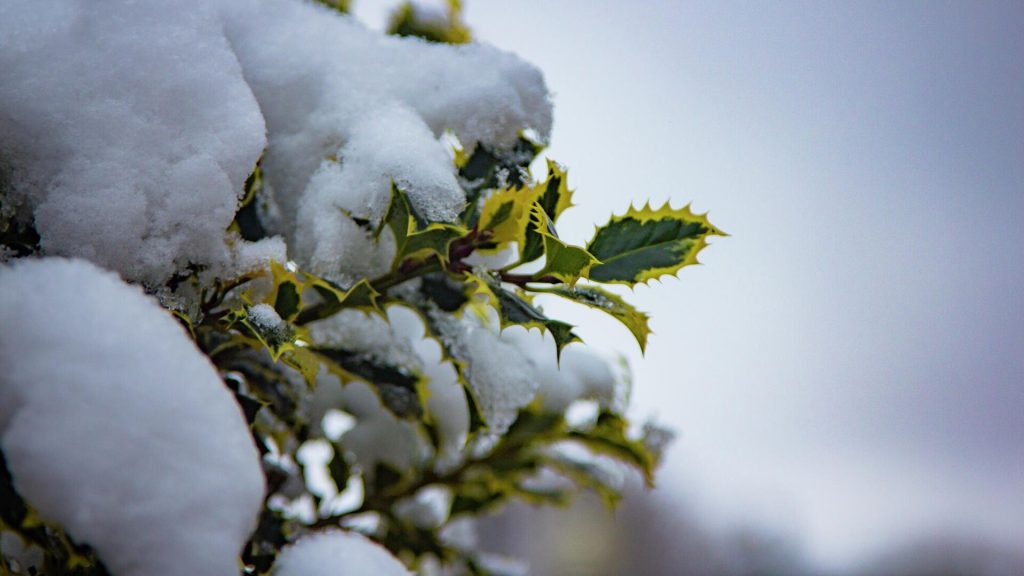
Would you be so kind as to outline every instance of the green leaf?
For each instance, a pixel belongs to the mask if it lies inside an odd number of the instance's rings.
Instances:
[[[242,344],[255,349],[264,348],[274,362],[280,362],[298,371],[311,389],[315,384],[320,365],[319,361],[307,347],[307,331],[283,320],[282,325],[268,328],[251,321],[249,317],[249,306],[233,310],[226,318],[227,327],[237,331],[230,341]]]
[[[467,205],[460,218],[464,224],[473,228],[478,222],[478,201],[482,192],[489,189],[501,187],[520,187],[526,184],[529,165],[543,149],[543,145],[522,134],[512,148],[507,150],[494,150],[483,144],[477,144],[470,153],[458,147],[455,150],[455,163],[459,171],[460,184],[466,192]],[[503,174],[505,178],[499,178],[499,174]]]
[[[609,508],[614,508],[619,502],[622,496],[614,484],[609,483],[607,475],[601,467],[591,462],[559,455],[552,455],[545,460],[544,464],[558,473],[573,481],[577,486],[583,489],[588,489],[597,494]]]
[[[487,425],[484,419],[474,392],[466,377],[467,367],[465,362],[456,356],[452,348],[452,340],[445,337],[435,315],[427,308],[420,308],[419,312],[425,328],[425,337],[433,339],[439,345],[442,355],[442,361],[449,361],[455,369],[457,379],[464,391],[470,418],[469,434],[473,434]],[[432,304],[442,311],[448,313],[457,313],[471,300],[465,291],[466,285],[456,283],[443,274],[432,274],[424,277],[419,291]]]
[[[393,184],[390,202],[385,216],[373,234],[377,238],[385,226],[391,231],[395,242],[395,254],[392,264],[393,271],[406,260],[437,256],[441,262],[447,262],[451,242],[468,234],[468,230],[462,226],[444,223],[427,223],[419,220],[412,209],[407,196],[397,185]]]
[[[444,312],[454,313],[459,311],[469,300],[466,284],[455,281],[443,273],[432,273],[424,276],[421,281],[419,291],[422,296],[426,298]],[[429,324],[429,314],[425,310],[422,315],[427,319],[424,323]]]
[[[531,227],[526,231],[525,240],[521,247],[520,254],[521,262],[531,262],[543,255],[545,251],[545,244],[543,238],[544,232],[555,238],[558,238],[554,225],[561,213],[572,206],[572,192],[567,185],[567,172],[555,162],[549,159],[547,163],[548,167],[548,175],[546,180],[534,187],[538,197],[537,204],[547,217],[547,221],[537,228]]]
[[[349,14],[351,10],[351,0],[316,0],[317,2],[343,14]]]
[[[316,290],[324,301],[324,306],[318,314],[318,318],[324,318],[346,308],[355,308],[383,315],[379,302],[380,293],[364,278],[347,290],[328,280],[305,273],[309,286]],[[296,321],[300,325],[310,320],[303,318],[303,314],[299,314]]]
[[[293,327],[284,322],[277,326],[266,326],[250,319],[250,306],[245,306],[233,311],[228,317],[229,327],[239,330],[243,337],[254,340],[269,352],[273,360],[277,361],[283,353],[291,349],[294,345],[295,332]]]
[[[345,452],[340,446],[332,445],[332,458],[328,465],[328,471],[336,486],[338,493],[343,492],[347,487],[350,478],[352,474],[351,466],[345,456]]]
[[[294,282],[284,282],[276,287],[276,294],[274,298],[274,308],[283,319],[288,320],[294,319],[300,309],[300,298],[297,286]]]
[[[290,322],[295,319],[301,309],[302,303],[301,294],[303,282],[296,273],[276,262],[271,262],[271,277],[273,284],[273,288],[267,302],[272,302],[275,310],[283,319]]]
[[[409,234],[404,245],[397,255],[400,262],[412,258],[424,258],[432,256],[437,256],[443,264],[448,261],[450,244],[455,240],[468,234],[468,230],[460,226],[442,223],[432,223],[423,230]]]
[[[543,235],[546,259],[544,268],[537,273],[537,277],[551,276],[571,286],[575,284],[580,277],[587,277],[593,266],[601,264],[596,258],[584,249],[566,244],[554,237],[547,235]]]
[[[651,333],[649,326],[649,316],[645,313],[638,310],[615,294],[595,286],[582,286],[578,285],[574,287],[556,287],[537,291],[554,294],[606,313],[617,319],[634,335],[642,352],[644,352],[648,337]]]
[[[519,325],[528,328],[537,328],[551,334],[556,346],[556,356],[560,358],[560,354],[563,348],[570,343],[581,341],[579,337],[572,331],[574,327],[570,324],[549,318],[524,297],[507,290],[495,281],[490,281],[470,275],[479,291],[487,294],[498,313],[502,329],[512,325]]]
[[[307,348],[298,346],[290,346],[281,356],[281,362],[299,372],[308,386],[312,389],[316,383],[316,379],[320,369],[320,360],[312,351]]]
[[[484,202],[480,210],[478,229],[481,233],[487,232],[491,241],[496,245],[492,248],[483,248],[478,251],[484,253],[493,253],[505,248],[511,242],[516,242],[521,248],[525,243],[526,232],[531,220],[531,209],[540,191],[524,187],[522,188],[508,188],[494,191]]]
[[[374,231],[374,237],[378,237],[386,226],[390,229],[395,238],[396,245],[402,245],[410,229],[409,219],[412,214],[412,209],[407,196],[396,184],[392,182],[391,193],[388,208],[384,216]]]
[[[552,222],[556,222],[561,214],[567,209],[573,206],[572,201],[573,191],[568,188],[567,181],[567,171],[551,159],[547,160],[548,174],[546,181],[542,184],[543,190],[538,201],[541,206]]]
[[[429,12],[424,13],[416,4],[408,0],[401,4],[392,12],[386,33],[393,35],[418,37],[431,42],[453,44],[464,44],[471,41],[471,34],[469,29],[463,21],[461,4],[460,0],[448,0],[448,10],[442,19]]]
[[[707,244],[707,237],[715,235],[726,236],[710,223],[705,215],[696,215],[690,211],[689,206],[674,211],[667,203],[656,211],[647,205],[640,209],[630,207],[625,215],[612,217],[608,224],[598,229],[586,249],[602,263],[591,267],[589,278],[597,282],[626,284],[631,286],[667,275],[673,275],[682,267],[698,263],[697,255]]]
[[[236,232],[244,239],[250,241],[256,241],[266,237],[267,233],[259,217],[257,209],[257,196],[263,185],[263,180],[259,160],[254,170],[247,179],[244,185],[244,193],[236,211],[234,220],[227,230]]]
[[[545,265],[535,276],[539,278],[547,276],[553,277],[569,285],[573,286],[579,278],[587,276],[592,267],[601,263],[595,257],[582,248],[565,244],[555,236],[547,232],[549,222],[547,214],[536,204],[533,211],[535,231],[542,239],[544,245]]]

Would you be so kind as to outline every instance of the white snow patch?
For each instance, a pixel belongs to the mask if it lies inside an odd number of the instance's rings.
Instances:
[[[224,239],[245,180],[265,147],[265,124],[236,58],[224,36],[218,14],[208,3],[194,1],[185,3],[65,0],[40,3],[33,0],[6,0],[0,4],[0,157],[9,165],[13,204],[22,206],[21,220],[33,217],[45,253],[82,257],[119,272],[128,279],[160,283],[188,262],[219,265],[231,259]]]
[[[44,253],[83,257],[137,281],[160,284],[189,262],[210,267],[224,277],[267,261],[265,249],[252,250],[226,234],[246,179],[270,138],[263,164],[268,199],[261,201],[269,229],[285,235],[296,258],[313,271],[347,284],[385,270],[393,250],[387,241],[375,243],[351,217],[380,219],[393,181],[406,189],[417,212],[429,220],[453,220],[465,202],[441,134],[450,130],[468,149],[481,141],[500,148],[511,145],[521,130],[531,129],[544,138],[551,129],[551,103],[540,71],[515,56],[484,45],[449,46],[384,36],[323,7],[296,0],[231,0],[173,3],[109,0],[98,6],[84,0],[56,0],[42,5],[31,0],[0,2],[0,152],[19,222],[35,221]]]
[[[516,344],[528,359],[528,367],[540,383],[539,395],[545,409],[554,412],[564,412],[575,400],[592,399],[607,407],[614,403],[619,383],[607,360],[579,343],[568,344],[562,351],[560,361],[557,356],[555,343],[549,334],[533,330],[527,331],[514,326],[501,334],[503,338]]]
[[[273,307],[268,304],[264,303],[255,305],[249,308],[248,313],[248,320],[252,323],[262,332],[269,332],[281,329],[284,324],[283,320]]]
[[[284,549],[276,560],[273,573],[277,576],[336,576],[340,574],[347,576],[411,576],[410,572],[384,548],[362,535],[352,532],[337,530],[307,535]]]
[[[523,129],[532,129],[543,138],[551,131],[551,103],[540,71],[517,57],[481,44],[453,46],[426,43],[418,39],[388,37],[366,29],[356,21],[303,1],[269,0],[253,5],[237,2],[227,8],[226,27],[247,79],[258,100],[269,129],[269,146],[263,161],[264,173],[281,216],[271,227],[288,236],[295,257],[314,271],[347,285],[367,273],[367,264],[386,261],[388,253],[368,239],[366,233],[350,217],[378,220],[386,207],[392,180],[407,191],[416,212],[430,220],[453,220],[465,201],[456,180],[451,158],[440,138],[447,129],[469,149],[481,141],[497,147],[510,147]]]
[[[463,342],[468,379],[483,417],[492,433],[501,434],[515,421],[518,411],[532,401],[540,385],[540,381],[536,378],[529,359],[518,346],[508,339],[508,333],[520,329],[512,326],[500,336],[484,325],[471,328],[465,335]]]
[[[377,464],[383,464],[399,472],[419,467],[430,455],[430,447],[411,422],[400,419],[382,405],[376,392],[363,382],[355,381],[345,385],[341,391],[342,407],[357,418],[357,424],[343,435],[339,442],[343,448],[353,454],[367,480],[372,481],[375,476]]]
[[[440,345],[434,340],[425,336],[425,328],[419,314],[404,306],[393,305],[386,308],[387,319],[355,310],[344,311],[330,318],[310,324],[310,334],[313,341],[320,347],[337,347],[364,354],[375,360],[421,372],[427,379],[428,397],[426,401],[426,412],[436,427],[441,443],[438,459],[441,468],[457,463],[468,434],[469,416],[465,393],[450,362],[443,360]],[[319,382],[313,403],[311,419],[318,422],[329,409],[344,406],[346,394],[330,382]],[[361,411],[358,417],[378,419],[376,405],[362,401],[362,392],[352,392],[347,395],[355,399]],[[382,422],[368,423],[364,425],[381,426]],[[348,440],[361,436],[363,432],[358,432]]]
[[[255,524],[265,491],[259,457],[240,408],[207,359],[200,354],[179,324],[138,288],[127,286],[115,275],[81,260],[50,259],[21,261],[0,269],[0,422],[0,443],[19,493],[47,519],[61,523],[76,540],[92,545],[114,575],[120,576],[237,575],[238,555]]]
[[[431,485],[421,489],[414,495],[400,500],[394,504],[394,513],[400,518],[421,529],[436,529],[442,527],[448,519],[454,498],[453,490],[449,487],[440,485]]]

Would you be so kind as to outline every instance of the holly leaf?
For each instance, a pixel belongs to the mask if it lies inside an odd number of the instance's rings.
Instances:
[[[461,216],[461,220],[468,226],[475,226],[478,220],[478,200],[484,190],[505,186],[498,180],[503,180],[512,187],[524,186],[528,177],[528,166],[543,149],[543,145],[522,134],[512,148],[507,150],[493,150],[483,144],[478,144],[469,152],[457,147],[455,151],[455,164],[458,169],[460,184],[466,192],[467,202],[466,208]]]
[[[445,223],[427,223],[418,219],[412,208],[407,196],[397,185],[393,184],[390,202],[386,214],[374,232],[374,236],[378,237],[385,227],[391,231],[395,242],[395,254],[392,264],[392,270],[396,269],[401,263],[409,259],[427,258],[435,255],[443,262],[447,262],[451,242],[468,234],[468,230],[462,226]]]
[[[575,285],[579,278],[586,277],[593,266],[601,263],[594,256],[582,248],[566,244],[551,233],[547,231],[551,227],[549,218],[539,205],[535,203],[533,211],[534,222],[531,230],[541,238],[544,246],[545,266],[534,276],[539,278],[547,276],[553,277],[571,286]]]
[[[560,353],[565,346],[573,342],[582,341],[573,331],[574,326],[548,317],[524,297],[506,289],[498,283],[476,277],[475,283],[480,291],[486,290],[492,303],[498,312],[500,323],[502,329],[514,325],[524,326],[528,329],[535,328],[548,332],[552,337],[556,346],[556,357],[560,358]]]
[[[504,248],[511,242],[517,242],[520,247],[525,244],[526,232],[531,219],[531,209],[539,193],[536,189],[522,187],[497,190],[486,199],[481,207],[478,223],[478,231],[489,234],[494,247],[478,249],[483,253],[494,253]]]
[[[470,418],[469,434],[472,434],[486,426],[478,402],[466,376],[467,370],[466,363],[453,351],[451,338],[446,338],[440,325],[436,312],[421,306],[419,312],[425,328],[425,337],[433,339],[439,345],[443,361],[449,361],[454,368],[457,379],[464,391]],[[420,294],[431,304],[444,313],[459,313],[471,300],[466,290],[467,285],[455,282],[444,274],[431,274],[423,277],[420,287]]]
[[[548,175],[545,181],[537,185],[534,191],[538,195],[537,204],[547,217],[547,223],[535,230],[532,226],[527,230],[524,241],[521,245],[520,256],[522,262],[530,262],[537,259],[545,253],[545,245],[542,235],[546,232],[557,239],[554,225],[561,213],[573,206],[572,201],[573,191],[568,188],[567,181],[567,172],[557,163],[549,159],[547,163],[548,167]]]
[[[395,255],[399,262],[409,259],[427,258],[431,256],[437,256],[443,264],[449,261],[449,245],[455,240],[463,237],[469,232],[464,227],[443,223],[432,223],[421,231],[412,232],[406,238],[406,242]]]
[[[638,210],[631,206],[625,215],[612,217],[606,225],[599,228],[587,246],[587,250],[601,262],[590,269],[589,279],[604,283],[619,283],[632,286],[668,275],[673,275],[682,267],[698,263],[697,255],[707,244],[707,237],[716,235],[721,236],[727,235],[711,224],[705,215],[698,215],[691,212],[689,206],[676,210],[667,203],[655,211],[648,204]]]
[[[538,201],[541,206],[552,222],[556,222],[561,214],[567,209],[573,206],[572,201],[573,191],[568,188],[567,181],[567,171],[556,162],[549,159],[547,163],[548,173],[547,179],[541,184],[543,188]]]
[[[391,194],[387,211],[373,232],[375,238],[379,237],[384,228],[389,228],[394,237],[396,245],[403,245],[411,227],[409,220],[412,215],[412,209],[407,196],[396,184],[392,182]]]
[[[315,290],[321,297],[323,301],[319,307],[308,308],[297,315],[295,323],[301,325],[314,320],[325,318],[343,309],[350,308],[355,308],[377,314],[385,315],[379,304],[380,293],[364,278],[347,290],[328,280],[306,273],[307,285]]]
[[[589,307],[606,313],[618,320],[634,335],[642,352],[644,352],[648,337],[651,333],[649,326],[649,315],[638,310],[619,296],[615,294],[595,286],[578,286],[572,287],[557,287],[541,290],[544,293],[554,294]]]
[[[301,293],[304,282],[297,274],[276,261],[272,261],[270,266],[273,289],[268,298],[268,302],[272,303],[275,310],[285,321],[293,321],[301,309],[302,304]]]

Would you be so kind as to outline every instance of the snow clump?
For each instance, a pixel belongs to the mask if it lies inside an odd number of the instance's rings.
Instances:
[[[410,572],[384,548],[358,533],[338,530],[332,530],[306,536],[284,549],[276,560],[273,572],[275,576],[334,576],[340,574],[347,576],[411,576]]]
[[[260,459],[238,404],[213,368],[170,314],[137,288],[126,285],[116,275],[81,260],[48,259],[20,261],[0,269],[0,399],[0,444],[18,492],[47,520],[58,522],[78,541],[91,545],[115,576],[237,575],[239,552],[255,526],[265,490]]]
[[[392,180],[407,192],[417,214],[432,221],[452,221],[466,202],[449,155],[439,136],[448,130],[469,150],[480,141],[494,147],[512,147],[522,129],[532,129],[545,139],[551,128],[551,103],[540,71],[513,55],[482,44],[454,46],[431,44],[418,39],[386,37],[312,3],[287,0],[266,0],[256,8],[237,1],[226,8],[225,28],[267,123],[270,140],[261,166],[279,216],[269,227],[287,237],[294,257],[310,270],[347,285],[383,270],[391,262],[388,248],[374,244],[353,218],[380,220],[387,206]]]
[[[202,2],[175,3],[110,1],[106,2],[7,0],[0,2],[0,156],[10,174],[10,202],[18,208],[18,221],[35,223],[45,254],[81,257],[121,273],[126,279],[159,284],[190,262],[221,266],[231,259],[224,232],[233,219],[246,178],[253,169],[266,142],[264,120],[212,6]]]
[[[346,285],[389,264],[388,245],[372,242],[353,218],[380,219],[393,182],[406,189],[417,212],[427,220],[454,220],[465,200],[441,135],[448,130],[470,149],[478,142],[508,148],[525,128],[546,138],[551,126],[551,103],[540,71],[513,55],[479,44],[452,47],[384,36],[320,5],[296,0],[230,0],[178,3],[106,1],[101,8],[83,0],[0,2],[0,173],[12,186],[5,201],[15,208],[18,223],[35,223],[45,254],[83,257],[133,280],[158,285],[191,263],[232,275],[234,263],[253,259],[245,241],[225,231],[233,220],[246,179],[262,154],[269,209],[263,214],[272,233],[283,235],[300,264]],[[279,256],[278,244],[255,254]]]

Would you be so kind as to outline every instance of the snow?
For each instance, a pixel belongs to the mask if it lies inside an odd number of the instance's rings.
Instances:
[[[268,343],[275,344],[287,341],[291,334],[291,330],[289,326],[279,315],[271,305],[263,303],[252,306],[248,308],[248,312],[247,319],[253,327]]]
[[[487,326],[475,326],[463,335],[462,345],[467,369],[467,378],[473,391],[483,418],[492,433],[503,434],[515,420],[519,410],[532,401],[540,385],[530,367],[530,362],[519,348]],[[509,331],[520,330],[514,326]]]
[[[284,325],[284,321],[271,305],[263,303],[250,307],[248,313],[248,320],[254,324],[259,330],[268,332],[278,330]]]
[[[440,344],[425,335],[425,327],[419,315],[404,305],[387,306],[387,318],[354,310],[344,311],[332,317],[310,324],[310,338],[319,347],[335,347],[362,353],[375,360],[419,371],[427,378],[426,416],[436,427],[440,441],[439,464],[442,468],[458,462],[469,429],[469,415],[464,392],[451,363],[442,359]],[[355,452],[366,469],[371,470],[380,460],[402,471],[420,460],[419,449],[400,450],[389,454],[385,446],[383,455],[370,445],[374,434],[387,430],[401,438],[408,438],[407,424],[399,421],[381,406],[372,390],[360,384],[356,390],[341,390],[336,378],[325,376],[319,379],[311,410],[314,431],[319,431],[319,421],[330,408],[343,408],[360,419],[353,430],[348,431],[342,443]],[[374,396],[373,400],[365,396],[367,392]]]
[[[133,280],[160,283],[186,263],[221,264],[231,259],[223,232],[232,221],[243,185],[265,146],[265,125],[259,107],[224,36],[216,12],[202,2],[191,2],[188,8],[169,3],[108,1],[101,7],[88,2],[68,0],[40,3],[30,0],[6,0],[0,4],[0,154],[11,173],[12,202],[20,207],[20,220],[34,219],[45,253],[86,258]]]
[[[486,318],[467,314],[461,318],[438,314],[439,322],[455,352],[467,365],[467,379],[490,431],[496,434],[504,433],[515,420],[518,411],[540,396],[544,409],[561,413],[577,400],[595,399],[605,406],[614,406],[623,386],[622,379],[616,375],[603,357],[579,345],[572,344],[563,349],[560,364],[557,359],[552,338],[536,329],[529,330],[520,326],[511,326],[499,331],[496,312],[488,310]]]
[[[394,506],[394,512],[397,517],[410,523],[415,527],[426,530],[440,528],[448,521],[454,497],[453,491],[450,487],[439,485],[431,485],[421,489],[411,496],[398,501]]]
[[[137,288],[124,284],[116,275],[79,260],[49,259],[19,261],[0,270],[0,386],[0,443],[19,493],[46,519],[61,523],[76,540],[92,545],[115,576],[152,576],[238,574],[237,558],[254,525],[264,497],[264,480],[259,457],[240,408],[213,368],[174,319]]]
[[[511,145],[520,131],[528,128],[546,137],[552,124],[549,97],[540,72],[513,55],[479,44],[454,47],[383,36],[313,3],[290,0],[190,2],[186,5],[110,0],[102,10],[83,0],[49,1],[44,7],[30,0],[13,0],[0,4],[0,154],[12,185],[11,200],[22,223],[34,220],[46,254],[84,257],[131,280],[159,284],[190,262],[221,269],[225,277],[254,260],[243,241],[226,236],[246,179],[268,144],[263,163],[270,203],[280,207],[280,218],[269,227],[285,235],[296,258],[313,271],[346,283],[383,269],[390,247],[374,243],[348,216],[380,218],[393,180],[406,189],[417,212],[432,220],[453,220],[465,202],[448,151],[438,137],[448,130],[469,148],[481,140],[497,147]]]
[[[579,343],[568,344],[562,351],[560,361],[557,356],[554,341],[548,334],[535,330],[526,331],[517,327],[502,332],[503,339],[515,343],[527,357],[529,366],[536,380],[542,384],[538,394],[546,411],[563,412],[577,400],[595,399],[603,406],[611,406],[615,400],[619,383],[607,360]]]
[[[275,563],[273,572],[275,576],[334,576],[341,574],[348,576],[411,576],[410,572],[384,548],[358,533],[336,530],[326,532],[305,536],[283,550]]]
[[[38,571],[42,568],[44,561],[43,552],[40,548],[26,545],[19,536],[12,532],[0,532],[0,566],[3,566],[3,560],[13,565],[15,575],[30,574],[29,568],[34,568]]]
[[[342,407],[357,419],[357,424],[343,435],[339,442],[344,449],[354,454],[364,476],[371,481],[375,476],[377,464],[382,464],[400,472],[419,467],[430,455],[429,447],[425,438],[419,434],[411,422],[397,418],[394,414],[382,405],[376,392],[363,382],[356,381],[346,384],[341,391]]]
[[[451,156],[439,137],[448,130],[469,148],[482,141],[498,147],[512,146],[519,132],[530,128],[546,138],[551,125],[551,105],[540,71],[515,56],[481,44],[458,46],[434,45],[416,39],[386,37],[313,4],[283,0],[267,0],[256,9],[242,9],[238,3],[227,10],[226,29],[269,128],[269,145],[263,160],[264,174],[281,218],[270,227],[287,236],[295,259],[312,270],[347,285],[377,270],[373,265],[388,262],[389,251],[373,244],[349,216],[377,220],[385,210],[392,180],[405,189],[417,213],[431,220],[453,220],[465,201],[455,177]]]
[[[362,221],[378,222],[385,211],[393,182],[406,192],[417,215],[432,221],[454,221],[466,203],[453,166],[451,146],[509,148],[524,130],[544,141],[551,129],[551,101],[540,70],[513,55],[479,43],[451,46],[382,35],[312,2],[296,0],[189,0],[179,3],[67,0],[4,0],[0,5],[0,155],[4,219],[37,228],[44,260],[18,260],[0,245],[0,443],[21,495],[78,540],[94,547],[114,575],[238,574],[237,558],[261,508],[264,489],[260,460],[234,397],[177,322],[151,298],[120,280],[147,286],[166,305],[195,316],[204,287],[294,259],[301,268],[345,285],[389,271],[395,244],[388,232],[375,240]],[[338,347],[420,372],[427,378],[426,419],[438,433],[436,455],[422,429],[385,409],[372,387],[321,372],[313,397],[304,399],[315,436],[325,414],[340,408],[355,419],[338,440],[368,480],[379,463],[400,470],[422,466],[433,456],[441,472],[465,459],[470,416],[460,377],[416,312],[401,306],[388,306],[385,318],[349,310],[309,326],[310,340],[319,347]],[[564,406],[583,396],[604,399],[613,384],[592,358],[567,349],[561,371],[553,362],[553,343],[496,329],[494,318],[448,318],[452,343],[492,433],[501,434],[540,390],[548,407]],[[361,536],[337,532],[304,538],[281,555],[276,573],[315,575],[332,565],[351,565],[351,573],[407,574],[397,561]],[[272,237],[251,243],[229,230],[248,176],[261,158],[263,178],[256,209]],[[405,513],[423,526],[444,524],[452,496],[428,492],[403,504]],[[260,334],[276,342],[293,330],[267,303],[248,306],[248,320]],[[199,270],[199,285],[178,290],[166,281],[186,269]],[[492,264],[506,254],[480,258]],[[311,567],[317,557],[333,563]]]

